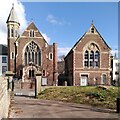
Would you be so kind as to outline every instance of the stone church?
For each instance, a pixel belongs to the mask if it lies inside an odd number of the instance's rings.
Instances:
[[[110,53],[111,49],[107,44],[95,27],[93,21],[89,29],[76,43],[70,51],[65,58],[65,74],[67,78],[67,81],[68,85],[78,86],[97,85],[110,85],[111,83],[111,71],[112,73],[111,64],[111,55]]]
[[[34,80],[37,72],[41,72],[42,76],[42,85],[56,85],[57,83],[57,44],[55,43],[52,44],[54,45],[49,45],[37,28],[34,23],[35,22],[31,22],[25,30],[21,35],[19,35],[20,23],[17,16],[15,10],[13,5],[9,15],[6,24],[7,22],[7,28],[8,34],[7,38],[8,44],[8,70],[16,73],[16,76],[24,82],[29,82]]]

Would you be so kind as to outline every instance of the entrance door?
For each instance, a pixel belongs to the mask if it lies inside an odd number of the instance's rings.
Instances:
[[[81,75],[80,84],[80,86],[87,86],[88,82],[88,75]]]
[[[34,78],[34,70],[29,70],[29,78]]]

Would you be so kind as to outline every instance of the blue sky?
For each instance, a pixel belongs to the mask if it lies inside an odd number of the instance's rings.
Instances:
[[[29,21],[29,23],[32,19],[36,25],[41,32],[46,34],[50,39],[50,45],[54,42],[58,43],[59,53],[59,55],[66,54],[68,51],[81,37],[89,28],[93,19],[94,23],[94,24],[99,32],[110,47],[114,50],[119,47],[118,46],[118,3],[116,2],[62,2],[34,2],[23,2],[22,4],[24,5],[26,16],[27,21]]]

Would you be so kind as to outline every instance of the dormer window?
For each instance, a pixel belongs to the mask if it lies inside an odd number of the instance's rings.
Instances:
[[[34,37],[34,30],[30,30],[30,37]]]
[[[91,28],[91,33],[94,33],[94,28]]]

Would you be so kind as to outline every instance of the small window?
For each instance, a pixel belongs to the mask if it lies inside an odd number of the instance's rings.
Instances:
[[[94,33],[94,28],[91,28],[91,33]]]
[[[46,72],[47,71],[43,70],[43,76],[46,76]]]
[[[15,31],[15,37],[19,36],[18,35],[18,31],[16,29]]]
[[[23,72],[24,71],[20,70],[20,78],[22,79]]]
[[[53,58],[53,54],[51,53],[49,53],[49,59],[52,60]]]
[[[11,32],[11,37],[14,37],[14,29],[12,27]]]
[[[30,37],[34,37],[34,30],[30,30]]]
[[[11,55],[11,59],[14,59],[14,53],[12,51]]]
[[[106,82],[106,74],[103,74],[102,77],[102,84],[105,84]]]
[[[7,57],[2,57],[2,63],[7,63]]]
[[[8,37],[10,37],[10,28],[8,28]]]
[[[7,66],[2,66],[2,73],[5,73],[7,70]]]
[[[33,77],[32,76],[32,73],[30,69],[29,71],[29,78]]]

